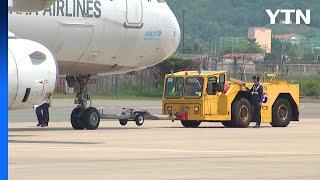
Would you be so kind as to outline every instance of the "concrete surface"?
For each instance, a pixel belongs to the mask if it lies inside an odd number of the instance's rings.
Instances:
[[[10,112],[9,135],[9,179],[28,179],[32,180],[41,179],[155,179],[320,179],[320,126],[319,105],[305,104],[301,105],[301,121],[292,123],[288,128],[272,128],[266,123],[262,129],[232,129],[224,128],[218,123],[203,123],[199,129],[188,129],[182,128],[179,122],[172,123],[168,121],[146,121],[144,127],[138,128],[131,121],[127,127],[121,127],[117,121],[103,121],[98,131],[75,131],[71,129],[68,116],[72,102],[60,100],[56,102],[51,113],[51,122],[49,128],[36,128],[33,113],[24,110]],[[114,111],[120,110],[123,105],[132,106],[137,105],[141,107],[145,106],[155,113],[161,112],[160,101],[96,101],[97,105],[104,105]]]

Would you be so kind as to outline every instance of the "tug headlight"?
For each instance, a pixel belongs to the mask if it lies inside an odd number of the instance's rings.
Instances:
[[[195,106],[194,108],[194,112],[195,114],[199,114],[200,110],[200,107],[199,106]]]

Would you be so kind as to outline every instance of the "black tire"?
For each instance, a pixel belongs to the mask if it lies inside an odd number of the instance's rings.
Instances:
[[[273,106],[272,111],[272,120],[271,125],[274,127],[287,127],[289,124],[292,118],[292,108],[290,103],[288,100],[281,98],[277,100],[276,101]]]
[[[126,119],[119,119],[119,123],[123,126],[126,126],[128,122],[128,120]]]
[[[86,129],[90,130],[94,130],[98,128],[100,123],[100,114],[96,108],[91,107],[87,109],[86,109],[84,113],[83,112],[83,116],[82,118],[85,124]]]
[[[195,121],[185,120],[181,120],[182,125],[186,128],[198,128],[200,126],[201,122],[202,121]]]
[[[136,125],[138,126],[142,126],[144,124],[144,120],[145,120],[143,115],[141,114],[137,114],[135,118]]]
[[[78,108],[80,107],[76,108],[72,111],[71,116],[71,124],[73,128],[73,129],[78,130],[83,130],[85,127],[85,125],[83,121],[81,116],[84,111],[84,109],[82,108]]]
[[[223,127],[230,128],[232,127],[232,122],[230,121],[226,121],[228,122],[223,122],[221,123],[225,126]]]
[[[236,99],[232,106],[232,127],[239,128],[245,128],[249,127],[250,124],[252,119],[252,106],[249,100],[245,98]]]

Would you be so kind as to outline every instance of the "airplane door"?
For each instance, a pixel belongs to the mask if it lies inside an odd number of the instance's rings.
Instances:
[[[76,23],[71,24],[65,23],[61,23],[58,31],[58,35],[57,42],[55,47],[55,51],[57,55],[58,60],[69,61],[80,61],[83,56],[85,55],[92,40],[93,33],[94,29],[94,26],[90,24]]]
[[[141,0],[126,0],[126,21],[125,26],[132,27],[142,27],[143,25],[142,21],[143,17],[143,13],[142,2]]]

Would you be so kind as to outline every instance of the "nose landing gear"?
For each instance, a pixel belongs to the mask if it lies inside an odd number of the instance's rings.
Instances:
[[[71,116],[71,123],[72,127],[76,130],[84,130],[82,129],[94,130],[98,128],[100,123],[100,114],[96,108],[92,107],[91,106],[91,97],[87,89],[87,85],[89,81],[91,75],[83,75],[79,76],[68,76],[67,79],[69,86],[74,87],[75,92],[77,92],[76,95],[75,104],[77,104],[77,107],[72,111]],[[89,107],[87,103],[87,102],[89,101],[90,102]]]

